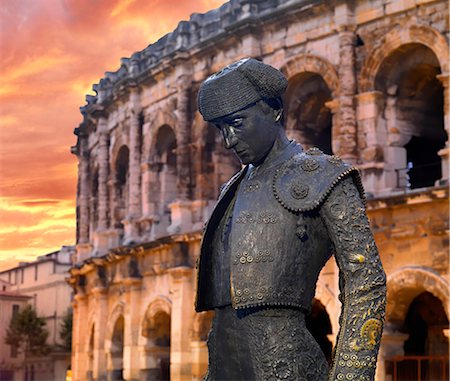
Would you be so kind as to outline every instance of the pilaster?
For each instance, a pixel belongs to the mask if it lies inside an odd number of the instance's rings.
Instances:
[[[193,269],[189,267],[176,267],[168,270],[171,277],[172,311],[171,322],[171,351],[170,355],[171,359],[171,380],[184,381],[192,380],[192,358],[189,333],[192,326],[192,322],[194,313],[193,304]]]
[[[142,278],[138,277],[128,277],[123,280],[126,294],[125,296],[127,306],[129,306],[126,313],[125,322],[123,362],[124,367],[123,374],[125,380],[130,381],[139,381],[139,341],[138,343],[141,318],[140,312],[141,302],[141,296]]]
[[[190,151],[189,147],[190,139],[190,101],[191,91],[190,89],[192,81],[190,75],[183,75],[178,78],[177,107],[176,113],[177,119],[177,176],[178,199],[183,200],[189,199],[191,182],[190,163]]]
[[[353,27],[344,25],[340,27],[339,36],[340,53],[338,70],[340,90],[339,99],[339,150],[335,153],[342,157],[347,162],[354,164],[357,159],[357,145],[356,136],[357,132],[355,107],[354,102],[354,97],[356,93],[356,80],[355,53],[356,35]]]
[[[130,101],[132,105],[132,109],[130,119],[130,150],[129,173],[129,195],[127,217],[125,223],[125,242],[137,242],[139,239],[139,228],[138,221],[141,216],[141,194],[140,190],[141,178],[141,172],[140,168],[141,162],[141,156],[140,147],[141,143],[140,138],[140,115],[141,109],[140,102],[140,98],[137,90],[133,90],[130,95]]]
[[[87,296],[79,290],[76,291],[79,292],[75,295],[73,303],[73,324],[72,347],[72,357],[71,361],[72,367],[72,376],[73,380],[81,381],[86,380],[87,372],[88,357],[86,351],[86,343],[85,341],[89,339],[85,332],[87,323],[86,319],[87,317]]]
[[[96,287],[91,290],[93,296],[97,301],[97,305],[98,307],[96,311],[95,321],[94,348],[93,377],[94,380],[105,381],[107,376],[106,371],[106,355],[104,345],[106,337],[106,322],[108,318],[108,295],[106,287]]]
[[[78,222],[78,228],[79,234],[77,244],[85,244],[89,242],[89,187],[88,183],[89,179],[89,163],[88,140],[87,133],[81,132],[78,136],[79,142],[78,167],[79,185],[79,190],[77,204],[79,209]]]
[[[102,254],[107,250],[108,240],[106,236],[109,225],[109,212],[108,214],[109,206],[108,188],[109,168],[109,132],[107,126],[107,122],[105,116],[100,116],[97,129],[99,138],[98,145],[98,161],[99,173],[98,196],[98,224],[95,247],[97,253]]]
[[[441,81],[443,86],[444,98],[444,127],[448,137],[446,143],[445,147],[438,152],[442,162],[442,181],[448,182],[450,175],[450,168],[449,164],[450,154],[450,102],[449,79],[449,73],[438,74],[437,78]]]
[[[371,91],[356,95],[357,106],[358,142],[359,160],[360,164],[358,166],[361,170],[364,183],[367,193],[376,193],[382,190],[391,189],[395,187],[397,182],[397,173],[394,161],[390,167],[386,162],[394,154],[397,147],[392,146],[390,151],[386,146],[387,142],[387,136],[386,125],[383,117],[383,113],[386,101],[383,93],[379,91]]]

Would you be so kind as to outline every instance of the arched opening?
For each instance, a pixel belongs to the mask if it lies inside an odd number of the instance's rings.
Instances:
[[[329,364],[331,364],[332,360],[332,342],[328,339],[328,335],[332,333],[332,328],[330,319],[325,307],[319,300],[313,298],[312,307],[310,313],[306,317],[306,326],[309,331],[315,339],[321,348]]]
[[[114,227],[117,229],[123,229],[123,225],[122,221],[125,219],[127,210],[128,203],[129,181],[129,151],[128,147],[124,145],[119,149],[115,163],[115,198],[116,202],[115,207],[113,218]]]
[[[399,381],[416,379],[427,380],[449,380],[449,341],[448,337],[449,327],[449,321],[441,300],[426,290],[413,298],[407,310],[401,329],[407,336],[403,345],[404,355],[393,359],[394,365],[390,371]]]
[[[120,316],[116,321],[114,326],[113,333],[111,341],[111,351],[110,351],[112,370],[111,368],[110,379],[112,381],[123,381],[123,359],[124,337],[124,317]]]
[[[449,352],[449,346],[448,337],[445,336],[445,332],[449,327],[449,322],[443,306],[442,301],[429,292],[424,292],[413,299],[410,305],[404,321],[404,331],[409,334],[409,338],[405,341],[404,348],[405,355],[437,355],[448,356]]]
[[[375,79],[375,89],[382,92],[386,99],[384,118],[386,122],[387,140],[387,146],[385,154],[388,166],[397,172],[397,187],[418,188],[432,186],[442,177],[441,162],[438,151],[445,146],[448,137],[444,128],[444,102],[443,87],[441,83],[436,77],[441,71],[439,62],[435,54],[426,46],[416,43],[411,43],[400,47],[387,56],[380,66]]]
[[[285,96],[285,103],[286,131],[289,137],[292,137],[307,148],[314,146],[318,147],[324,152],[328,154],[332,154],[332,117],[331,110],[324,104],[332,99],[332,95],[331,91],[324,80],[319,74],[311,72],[303,72],[290,79]]]
[[[145,361],[147,369],[141,369],[141,378],[162,381],[170,380],[170,352],[171,330],[171,319],[168,313],[160,310],[150,317],[145,319],[142,334],[146,339],[145,349],[146,357]]]
[[[155,142],[150,157],[152,170],[150,184],[150,203],[155,216],[152,234],[154,238],[167,234],[167,227],[171,224],[169,204],[175,200],[177,196],[177,159],[176,146],[177,148],[176,136],[172,128],[167,125],[163,125],[157,131],[155,137]]]

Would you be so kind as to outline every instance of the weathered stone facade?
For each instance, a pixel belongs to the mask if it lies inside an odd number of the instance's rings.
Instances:
[[[222,147],[220,135],[202,119],[197,109],[196,95],[201,82],[209,75],[237,59],[247,56],[257,57],[283,71],[290,82],[284,99],[287,134],[307,147],[315,145],[360,167],[369,200],[368,211],[388,278],[388,317],[379,360],[377,380],[391,380],[395,371],[402,372],[401,355],[442,356],[441,365],[448,361],[448,319],[449,313],[448,268],[448,165],[450,120],[449,105],[449,24],[447,0],[402,0],[312,1],[300,0],[235,0],[203,15],[196,14],[154,44],[122,61],[119,71],[106,73],[81,111],[85,119],[75,131],[78,139],[73,151],[79,158],[77,213],[77,259],[69,279],[75,289],[73,355],[73,380],[132,380],[165,379],[180,380],[200,380],[207,366],[206,336],[212,315],[194,313],[195,261],[199,253],[202,226],[210,212],[220,186],[240,167],[236,159]],[[316,294],[315,316],[320,336],[332,342],[337,332],[339,311],[337,266],[330,260],[321,273]]]

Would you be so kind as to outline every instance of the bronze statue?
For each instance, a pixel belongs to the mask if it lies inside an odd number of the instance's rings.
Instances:
[[[215,310],[214,323],[208,338],[209,366],[205,380],[292,380],[301,381],[344,380],[373,380],[385,313],[386,280],[365,211],[363,189],[357,169],[346,164],[338,157],[325,155],[316,147],[305,151],[297,142],[288,140],[282,126],[282,96],[287,86],[287,80],[277,69],[251,58],[233,63],[205,80],[199,91],[199,109],[205,120],[215,125],[222,132],[226,148],[233,149],[245,167],[229,180],[222,189],[216,206],[205,228],[199,260],[196,311]],[[330,370],[323,352],[305,326],[305,318],[311,307],[319,272],[334,252],[339,269],[340,299],[343,305],[340,320],[340,328]]]

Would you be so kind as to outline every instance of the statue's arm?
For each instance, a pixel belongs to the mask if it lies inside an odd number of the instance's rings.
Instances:
[[[339,321],[340,327],[333,356],[333,361],[328,380],[357,380],[372,381],[374,378],[376,362],[384,321],[386,297],[386,279],[366,214],[363,201],[351,177],[348,177],[338,183],[324,203],[321,209],[321,214],[335,248],[335,255],[339,271],[340,299],[342,303],[342,309]]]

